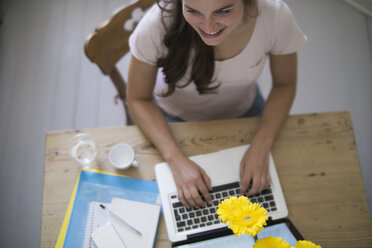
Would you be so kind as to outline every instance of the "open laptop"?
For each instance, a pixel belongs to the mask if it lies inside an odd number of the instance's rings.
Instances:
[[[199,155],[189,158],[204,169],[210,178],[213,190],[211,194],[213,205],[198,209],[192,208],[188,211],[179,201],[177,195],[177,189],[170,169],[167,163],[160,163],[155,166],[155,172],[160,194],[169,240],[173,243],[183,243],[188,240],[200,240],[207,236],[216,236],[218,233],[226,231],[227,224],[222,223],[218,218],[216,211],[218,204],[224,199],[234,196],[239,196],[240,184],[239,170],[241,160],[249,145],[244,145],[219,151],[214,153]],[[270,220],[276,220],[284,218],[288,215],[288,211],[272,156],[270,154],[269,163],[269,167],[271,179],[271,185],[261,193],[248,198],[252,201],[260,204],[268,210],[268,215]]]

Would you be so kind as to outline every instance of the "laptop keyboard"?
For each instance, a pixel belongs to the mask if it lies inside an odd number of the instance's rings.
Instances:
[[[232,196],[240,196],[240,186],[239,182],[234,182],[236,183],[232,183],[214,187],[210,194],[212,199],[212,204],[208,204],[204,207],[198,208],[193,208],[188,209],[182,205],[182,204],[178,199],[177,193],[171,194],[170,199],[172,204],[174,216],[176,222],[177,230],[180,233],[192,230],[196,230],[208,226],[216,225],[223,222],[218,218],[217,210],[219,203],[223,200]],[[269,187],[258,194],[251,196],[247,196],[251,202],[255,202],[261,204],[268,212],[272,212],[277,210],[276,203],[275,203],[271,188]]]

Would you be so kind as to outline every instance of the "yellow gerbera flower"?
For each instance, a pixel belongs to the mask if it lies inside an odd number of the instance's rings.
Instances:
[[[301,240],[303,241],[299,241],[295,244],[296,248],[321,248],[321,246],[315,244],[309,241]]]
[[[252,236],[256,236],[264,227],[266,224],[266,220],[268,219],[267,214],[267,210],[260,205],[256,203],[252,203],[245,197],[243,196],[238,198],[238,206],[234,207],[229,220],[230,223],[229,228],[233,231],[236,236],[243,234],[247,234]]]
[[[230,218],[234,207],[238,205],[238,199],[236,196],[223,200],[218,206],[217,213],[219,218],[225,223],[230,223]]]
[[[278,237],[269,236],[269,237],[258,240],[253,246],[253,248],[290,248],[290,245],[285,241],[282,238]]]

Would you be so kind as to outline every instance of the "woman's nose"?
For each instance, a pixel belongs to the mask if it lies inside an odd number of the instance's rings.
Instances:
[[[216,31],[216,22],[214,18],[212,17],[205,17],[203,21],[203,31],[207,33],[212,33]]]

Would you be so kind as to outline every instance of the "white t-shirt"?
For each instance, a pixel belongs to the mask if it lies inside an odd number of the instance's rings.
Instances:
[[[298,51],[307,43],[307,38],[298,26],[288,6],[282,0],[258,0],[258,15],[253,33],[248,43],[241,53],[230,59],[222,61],[215,61],[215,71],[212,79],[216,81],[210,86],[220,83],[219,87],[211,94],[199,94],[193,81],[184,88],[177,87],[172,95],[165,97],[160,96],[166,91],[168,86],[164,81],[164,76],[159,68],[154,92],[154,96],[160,107],[171,116],[180,118],[187,121],[193,121],[232,118],[239,117],[248,111],[256,95],[256,82],[262,71],[269,54],[290,54]],[[158,59],[167,54],[167,49],[162,42],[165,32],[161,18],[161,9],[155,4],[142,19],[131,36],[129,42],[132,54],[138,59],[149,64],[156,65]],[[191,70],[190,66],[184,78],[176,85],[185,85],[188,81]]]

